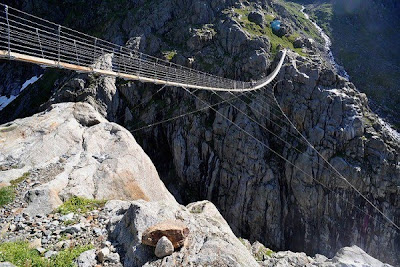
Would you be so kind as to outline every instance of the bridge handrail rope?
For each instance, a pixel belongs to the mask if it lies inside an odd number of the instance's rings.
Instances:
[[[262,88],[273,80],[278,73],[284,61],[287,50],[283,50],[279,63],[274,70],[265,78],[258,81],[250,82],[237,81],[221,77],[176,64],[169,61],[154,57],[126,47],[121,50],[121,46],[74,30],[35,16],[0,3],[0,56],[11,59],[84,72],[92,72],[97,74],[113,76],[121,78],[174,86],[205,90],[240,92],[256,90]],[[104,65],[99,61],[111,61]]]

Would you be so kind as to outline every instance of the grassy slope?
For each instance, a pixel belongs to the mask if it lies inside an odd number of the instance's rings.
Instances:
[[[248,6],[240,9],[235,7],[234,13],[239,14],[238,21],[246,32],[253,36],[263,36],[267,37],[271,44],[271,51],[274,56],[279,50],[279,46],[293,50],[302,55],[305,56],[307,55],[299,48],[294,48],[293,44],[294,40],[300,35],[297,32],[288,37],[285,36],[281,37],[278,36],[273,33],[271,27],[269,26],[275,17],[275,14],[265,14],[264,18],[266,26],[262,27],[248,20],[248,15],[252,10],[252,6]],[[289,12],[294,12],[292,11],[296,9],[291,4],[287,4]]]

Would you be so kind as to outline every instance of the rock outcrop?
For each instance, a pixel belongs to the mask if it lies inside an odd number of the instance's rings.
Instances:
[[[115,203],[111,200],[104,208],[109,210],[110,221],[109,236],[120,244],[125,259],[124,266],[219,266],[259,266],[255,260],[242,243],[235,236],[226,222],[213,204],[207,201],[192,203],[186,207],[182,206],[170,206],[163,202],[147,202],[139,200],[131,202],[119,202]],[[154,255],[154,248],[141,243],[143,233],[149,227],[157,223],[166,220],[179,220],[186,224],[190,231],[190,233],[184,245],[180,250],[177,250],[171,255],[158,260]]]
[[[172,243],[174,248],[178,248],[184,245],[186,238],[189,234],[189,230],[185,224],[181,221],[173,220],[166,220],[151,226],[144,231],[142,235],[142,244],[151,246],[156,247],[160,238],[165,237],[169,239]]]
[[[331,259],[319,254],[314,257],[310,257],[303,253],[297,253],[289,251],[283,251],[275,253],[268,257],[264,261],[260,262],[260,266],[271,267],[279,266],[294,267],[301,267],[305,266],[314,267],[392,267],[388,264],[385,264],[369,255],[363,250],[356,246],[350,247],[345,247],[339,250],[333,258]]]
[[[121,199],[128,200],[143,199],[149,201],[158,201],[162,200],[168,203],[175,203],[174,199],[160,180],[157,172],[151,161],[128,131],[116,124],[110,123],[96,112],[89,104],[81,103],[65,103],[52,106],[44,112],[28,118],[18,120],[0,126],[0,182],[5,184],[21,176],[25,173],[36,173],[45,170],[46,174],[42,176],[41,182],[26,192],[25,199],[28,204],[26,212],[30,214],[46,213],[50,212],[65,200],[72,196],[78,196],[93,199]]]

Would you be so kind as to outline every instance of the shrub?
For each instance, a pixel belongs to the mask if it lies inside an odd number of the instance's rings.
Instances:
[[[273,253],[275,252],[268,248],[261,248],[259,251],[258,250],[254,256],[257,261],[262,261],[269,257],[271,257]]]
[[[48,261],[41,257],[38,251],[34,249],[29,249],[29,243],[20,241],[18,242],[8,242],[0,244],[0,262],[8,261],[12,263],[17,266],[49,266]]]

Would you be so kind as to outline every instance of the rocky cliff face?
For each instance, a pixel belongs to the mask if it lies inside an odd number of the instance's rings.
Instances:
[[[45,112],[4,125],[0,128],[1,152],[0,156],[1,182],[6,184],[26,173],[37,173],[41,176],[45,174],[46,179],[41,178],[38,184],[28,190],[25,196],[26,213],[31,215],[46,214],[52,211],[64,201],[72,196],[77,196],[92,199],[144,199],[150,201],[162,200],[175,203],[174,199],[159,179],[158,174],[151,161],[135,141],[131,134],[119,125],[108,122],[89,105],[82,103],[65,103],[53,106]]]
[[[345,183],[323,167],[326,163],[297,139],[298,134],[286,124],[267,90],[232,101],[236,108],[228,104],[217,106],[217,110],[263,142],[265,147],[248,136],[213,111],[208,110],[139,131],[134,129],[205,106],[178,88],[167,88],[153,96],[159,87],[93,76],[73,75],[59,77],[49,95],[53,97],[47,104],[65,101],[87,101],[109,119],[120,123],[129,128],[156,165],[162,179],[177,198],[186,203],[205,198],[214,202],[236,234],[253,240],[259,240],[274,249],[290,249],[310,253],[323,253],[330,256],[343,246],[356,244],[378,258],[398,264],[399,239],[395,231]],[[279,1],[172,1],[128,2],[122,12],[121,5],[112,5],[107,2],[92,10],[80,21],[69,22],[82,29],[92,28],[90,19],[97,12],[107,10],[103,19],[110,19],[101,33],[110,40],[120,42],[158,56],[164,56],[175,62],[232,78],[257,79],[263,77],[271,66],[274,38],[262,35],[268,24],[258,28],[245,20],[249,6],[267,16],[269,11],[285,18],[291,30],[303,28],[290,21],[296,21],[293,11]],[[338,77],[325,62],[312,56],[320,52],[316,43],[300,53],[309,53],[307,58],[290,53],[280,74],[275,93],[278,101],[296,126],[329,162],[391,218],[399,218],[399,144],[369,110],[366,97],[355,89],[354,85]],[[276,150],[311,176],[305,176],[271,152],[269,148]],[[200,92],[198,96],[212,103],[222,101],[218,96]],[[43,6],[26,6],[45,14]]]
[[[287,125],[269,96],[267,91],[251,99],[249,106],[237,100],[235,106],[256,118],[257,122],[288,142],[286,144],[231,106],[227,105],[217,110],[268,145],[311,176],[307,176],[285,163],[266,148],[244,134],[220,116],[209,111],[145,131],[141,137],[148,152],[156,158],[172,156],[175,170],[179,180],[176,186],[186,188],[182,196],[184,200],[206,197],[217,205],[237,235],[261,240],[273,248],[288,248],[312,253],[321,252],[331,256],[333,251],[347,244],[358,244],[376,256],[397,261],[394,251],[398,250],[397,232],[383,223],[383,218],[334,173],[319,157],[302,142],[297,140],[300,136]],[[353,85],[337,76],[330,69],[322,69],[312,61],[291,54],[279,77],[284,82],[277,84],[276,93],[279,102],[299,130],[304,134],[323,156],[359,190],[393,218],[398,217],[398,181],[399,144],[368,109],[366,97],[355,90]],[[160,113],[154,112],[141,117],[151,122]],[[382,241],[387,244],[385,252],[380,249]],[[185,113],[184,109],[173,114]],[[164,161],[159,164],[162,171]],[[189,101],[184,96],[181,101]],[[172,101],[171,97],[163,100]],[[165,178],[168,173],[162,172]]]

